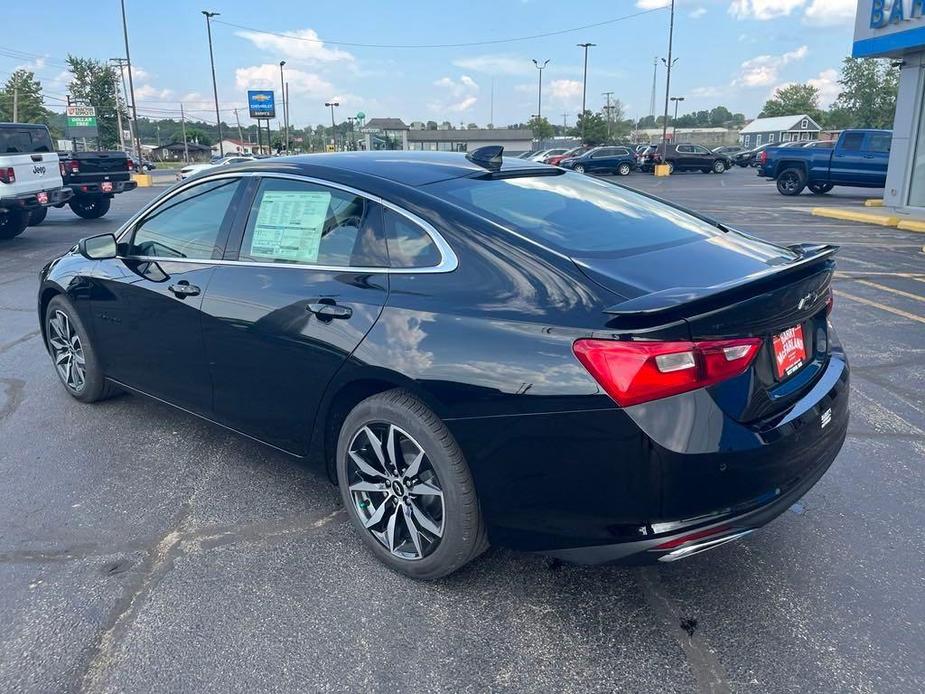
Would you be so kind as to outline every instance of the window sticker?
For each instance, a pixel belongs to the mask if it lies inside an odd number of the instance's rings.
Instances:
[[[251,242],[250,257],[311,263],[317,262],[324,223],[327,217],[332,193],[323,191],[263,191]]]

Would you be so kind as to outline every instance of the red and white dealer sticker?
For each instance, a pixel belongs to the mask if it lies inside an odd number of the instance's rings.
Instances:
[[[797,325],[773,337],[773,344],[776,368],[778,379],[788,377],[798,370],[803,364],[806,358],[804,339],[801,325]]]

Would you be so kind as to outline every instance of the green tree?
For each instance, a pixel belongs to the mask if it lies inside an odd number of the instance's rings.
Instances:
[[[97,116],[99,146],[105,149],[115,147],[120,141],[117,123],[117,109],[121,107],[116,98],[116,93],[118,73],[113,66],[93,59],[68,55],[67,62],[72,78],[69,87],[70,94],[78,103],[95,107]],[[127,114],[123,112],[123,122],[127,118]]]
[[[22,123],[46,123],[49,113],[43,106],[41,93],[42,89],[41,83],[35,77],[33,72],[23,69],[19,69],[14,72],[0,91],[0,122],[8,122],[13,121],[13,113],[14,97],[17,105],[17,114],[16,121]]]
[[[651,128],[656,127],[656,119],[655,115],[647,115],[639,120],[638,126],[640,129]]]
[[[716,127],[722,126],[732,121],[734,117],[732,113],[725,106],[718,106],[709,111],[709,125]]]
[[[187,142],[208,146],[212,146],[215,142],[212,136],[200,127],[187,126],[186,129]],[[182,133],[176,133],[174,136],[176,141],[182,142]]]
[[[771,99],[766,102],[758,117],[770,117],[806,114],[818,122],[822,119],[822,113],[819,107],[819,89],[811,84],[792,84],[785,87],[778,88]]]
[[[577,136],[581,138],[583,143],[590,146],[595,146],[608,142],[608,133],[607,120],[600,114],[587,110],[579,115],[574,132]]]
[[[866,128],[891,128],[893,123],[898,86],[899,68],[892,66],[890,61],[870,58],[855,58],[849,57],[844,59],[840,81],[841,91],[833,105],[826,124],[830,127],[843,128],[847,127]]]
[[[527,125],[528,128],[532,129],[535,139],[542,140],[552,137],[555,133],[555,129],[553,127],[545,117],[541,117],[533,116],[530,120]]]

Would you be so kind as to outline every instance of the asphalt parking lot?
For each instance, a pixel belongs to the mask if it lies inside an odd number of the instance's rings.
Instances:
[[[679,174],[664,180],[637,173],[618,182],[662,195],[777,243],[828,242],[842,244],[833,320],[853,363],[852,418],[846,447],[823,480],[790,511],[746,539],[675,564],[642,568],[576,568],[497,548],[441,583],[421,584],[394,575],[365,552],[347,522],[334,486],[300,462],[142,397],[125,396],[93,406],[78,404],[61,389],[41,342],[35,310],[36,275],[45,262],[84,236],[113,230],[161,188],[141,189],[117,197],[107,218],[84,222],[67,210],[52,210],[46,222],[0,248],[0,691],[266,691],[639,692],[917,692],[925,689],[925,584],[921,555],[925,538],[925,235],[811,217],[815,196],[783,197],[749,170],[735,169],[723,175]],[[825,204],[857,205],[872,192],[835,189]]]

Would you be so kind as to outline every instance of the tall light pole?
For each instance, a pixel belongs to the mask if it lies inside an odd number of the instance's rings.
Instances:
[[[286,101],[286,92],[283,69],[287,61],[283,60],[279,62],[280,70],[281,95],[283,103],[283,120],[285,131],[285,146],[287,154],[289,149],[289,137],[288,114],[288,109]]]
[[[612,113],[611,98],[615,92],[609,91],[601,94],[606,97],[606,107],[605,107],[607,115],[607,128],[608,140],[609,142],[611,137]]]
[[[676,141],[676,132],[677,128],[676,123],[677,120],[678,106],[680,102],[685,100],[685,97],[681,96],[682,97],[670,97],[670,99],[674,104],[674,114],[672,122],[673,130],[673,135],[672,137],[673,141]]]
[[[336,151],[336,130],[334,112],[334,108],[340,106],[339,102],[333,101],[331,102],[326,102],[325,105],[326,107],[330,107],[331,111],[332,134],[332,138],[331,142]]]
[[[539,71],[538,95],[538,99],[537,120],[539,121],[541,118],[542,78],[542,71],[548,64],[551,61],[547,58],[542,64],[534,58],[533,62]]]
[[[584,50],[584,62],[583,81],[582,104],[582,113],[584,113],[586,109],[586,97],[587,77],[588,49],[597,45],[593,43],[587,42],[583,43],[577,44],[578,47],[582,47]]]
[[[666,79],[665,102],[663,120],[663,127],[662,142],[665,143],[667,136],[667,124],[669,105],[670,83],[672,65],[673,65],[672,55],[673,41],[673,26],[675,6],[675,0],[671,0],[670,9],[669,41],[668,44],[668,55],[667,60],[662,59],[665,62],[667,70]]]
[[[217,92],[217,88],[212,41],[210,20],[215,16],[220,16],[219,12],[201,11],[206,19],[212,77],[216,118],[217,122],[220,156],[224,157],[223,144],[223,137]]]
[[[140,142],[140,138],[137,119],[137,111],[133,87],[133,80],[130,55],[127,28],[127,23],[125,9],[125,1],[121,0],[124,39],[126,55],[126,64],[128,69],[129,83],[132,107],[132,120],[134,127],[134,141],[135,155],[140,159],[141,155]]]

